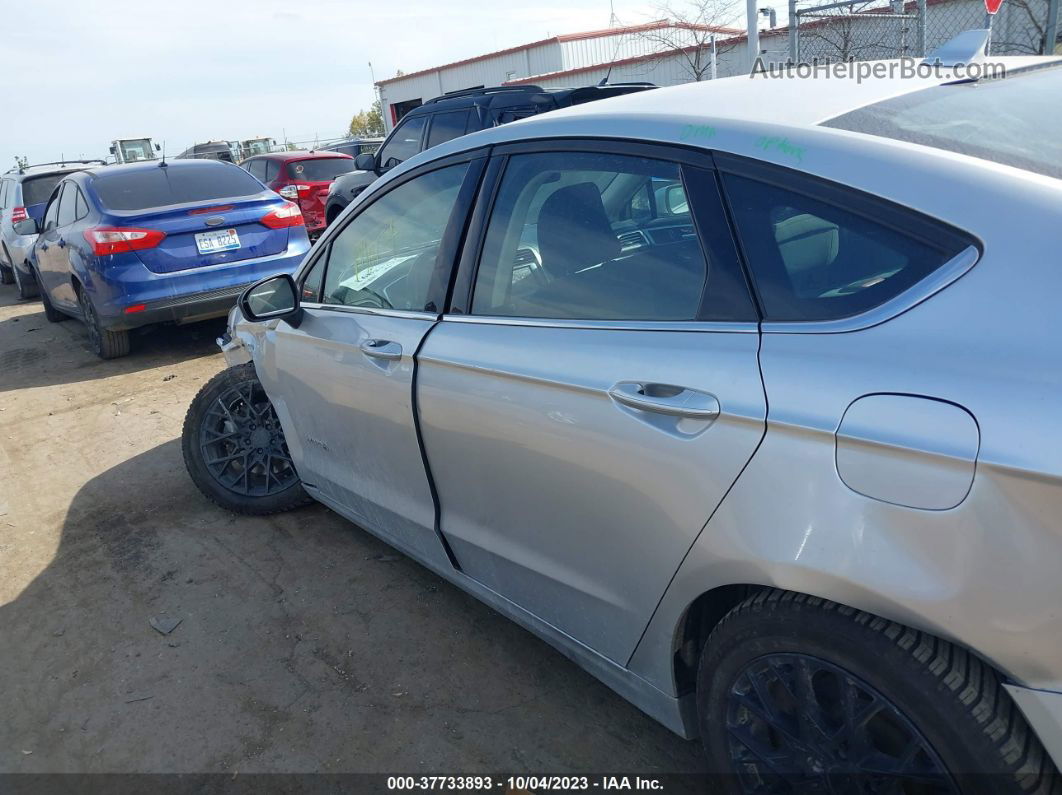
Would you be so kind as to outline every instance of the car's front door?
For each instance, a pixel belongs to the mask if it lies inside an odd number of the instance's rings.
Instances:
[[[681,560],[756,448],[765,430],[765,398],[757,362],[758,323],[721,204],[712,164],[663,148],[588,143],[579,151],[563,151],[548,143],[509,151],[478,256],[463,255],[451,309],[429,335],[418,357],[417,399],[423,442],[440,503],[440,527],[464,573],[615,662],[626,663]],[[642,205],[670,187],[667,213]]]
[[[35,246],[35,258],[42,289],[47,291],[49,298],[54,305],[66,308],[76,307],[76,298],[73,293],[69,276],[66,242],[58,225],[61,206],[66,184],[64,181],[56,188],[49,202],[42,220],[42,228]]]
[[[255,355],[257,372],[278,412],[296,468],[308,489],[359,523],[391,539],[397,546],[444,565],[449,562],[435,529],[435,507],[420,448],[414,416],[414,356],[441,311],[461,231],[483,164],[483,158],[467,158],[419,171],[384,188],[318,245],[319,254],[301,278],[303,309],[297,326],[280,320]]]

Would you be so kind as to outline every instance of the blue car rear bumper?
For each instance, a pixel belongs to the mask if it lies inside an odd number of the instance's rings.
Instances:
[[[226,315],[246,287],[262,278],[280,273],[294,273],[311,247],[306,234],[290,234],[286,251],[265,257],[168,273],[154,273],[131,255],[123,255],[121,263],[116,262],[92,275],[92,283],[89,287],[102,327],[112,330],[122,330],[163,322],[187,323]]]

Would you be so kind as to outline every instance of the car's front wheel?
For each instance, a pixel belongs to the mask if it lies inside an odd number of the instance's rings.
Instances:
[[[5,264],[0,263],[0,284],[8,284],[12,283],[14,279],[13,274],[13,268]]]
[[[697,704],[702,738],[713,769],[732,773],[735,791],[750,793],[800,792],[865,793],[1058,793],[1058,772],[992,669],[963,649],[928,634],[826,600],[786,591],[764,590],[732,610],[713,631],[702,654],[697,676]]]
[[[289,453],[284,435],[275,411],[256,375],[253,364],[244,364],[223,371],[212,378],[195,397],[186,415],[182,437],[182,449],[187,469],[194,483],[205,496],[222,507],[237,513],[253,515],[265,515],[293,509],[311,501],[302,486]]]

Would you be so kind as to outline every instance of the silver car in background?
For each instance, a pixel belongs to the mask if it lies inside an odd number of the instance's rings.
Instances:
[[[652,91],[544,115],[457,139],[411,159],[374,184],[326,231],[296,276],[264,280],[244,294],[222,342],[230,368],[206,385],[189,410],[183,445],[189,472],[204,494],[233,511],[268,514],[317,499],[528,628],[683,738],[701,737],[713,769],[733,775],[725,784],[746,792],[1053,792],[1062,751],[1062,280],[1062,103],[1062,59],[1005,58],[1006,77],[958,80],[952,68],[910,78],[726,79]]]
[[[0,284],[14,282],[20,297],[26,299],[36,296],[38,291],[31,263],[33,247],[37,237],[33,221],[42,221],[48,201],[55,187],[64,176],[75,171],[83,170],[92,165],[103,165],[103,160],[75,160],[15,167],[0,176]]]

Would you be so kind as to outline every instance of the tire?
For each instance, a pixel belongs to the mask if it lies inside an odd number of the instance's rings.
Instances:
[[[5,264],[0,264],[0,284],[11,284],[14,280],[12,268]]]
[[[13,267],[12,271],[18,294],[21,299],[26,300],[36,297],[38,293],[36,282],[30,276],[29,280],[24,280],[17,267]]]
[[[90,347],[95,354],[103,359],[110,359],[117,358],[127,355],[130,351],[130,339],[128,331],[113,331],[102,328],[100,324],[99,318],[91,299],[83,288],[77,288],[77,295],[81,308],[83,321],[89,334]]]
[[[737,792],[907,792],[902,788],[873,788],[881,779],[859,765],[870,751],[879,770],[911,753],[906,770],[917,764],[924,773],[937,769],[945,786],[911,790],[1001,795],[1062,792],[1057,770],[1006,691],[997,672],[965,650],[933,636],[834,602],[786,591],[763,590],[733,609],[714,629],[704,647],[697,672],[697,708],[702,738],[712,769],[731,774],[726,781]],[[865,717],[854,723],[846,719],[845,702]],[[803,787],[792,787],[794,776]]]
[[[56,309],[50,300],[47,289],[41,289],[40,294],[46,319],[51,322],[61,322],[66,320],[70,317],[62,312]],[[43,284],[37,272],[37,285]]]
[[[193,400],[186,415],[182,435],[182,450],[187,470],[198,489],[215,504],[235,513],[249,515],[267,515],[291,510],[307,504],[312,500],[302,486],[294,467],[276,414],[257,377],[253,364],[248,363],[224,370],[205,384]]]

